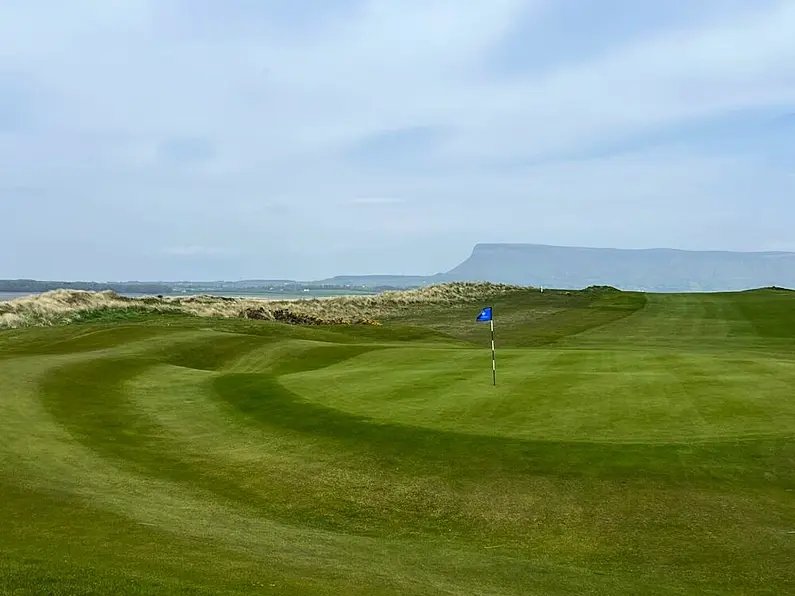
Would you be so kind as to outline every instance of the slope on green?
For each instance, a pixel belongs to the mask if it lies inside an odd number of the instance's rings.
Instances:
[[[473,305],[428,306],[402,312],[382,327],[298,327],[266,322],[147,316],[123,324],[107,321],[0,333],[0,594],[736,594],[782,594],[795,592],[795,351],[795,294],[771,290],[732,294],[652,295],[595,290],[515,294],[495,300],[499,384],[492,388],[488,326],[475,323]]]

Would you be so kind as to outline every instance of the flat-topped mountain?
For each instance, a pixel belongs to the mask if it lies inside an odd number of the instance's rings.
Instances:
[[[795,288],[795,253],[781,252],[696,251],[672,249],[626,249],[569,247],[532,244],[477,244],[469,258],[442,276],[444,280],[467,281],[479,280],[505,283],[562,288],[582,288],[593,285],[608,285],[627,290],[670,291],[729,291],[774,286]]]
[[[795,252],[759,252],[697,251],[673,249],[627,249],[570,247],[533,244],[485,243],[476,245],[467,259],[451,270],[430,275],[343,275],[315,281],[276,280],[259,279],[255,280],[200,282],[183,281],[163,282],[68,282],[25,280],[0,280],[0,292],[18,292],[37,293],[59,288],[95,290],[111,289],[121,293],[180,294],[191,293],[260,292],[277,295],[286,293],[328,291],[342,292],[353,291],[376,292],[390,289],[409,288],[454,281],[479,281],[564,289],[581,289],[590,286],[612,286],[620,289],[657,292],[734,291],[768,287],[795,288]]]

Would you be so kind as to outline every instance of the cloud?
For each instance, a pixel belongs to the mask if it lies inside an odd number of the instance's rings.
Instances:
[[[214,143],[210,139],[191,137],[175,137],[169,138],[160,143],[158,148],[161,158],[167,162],[177,164],[190,164],[207,162],[213,158],[217,153],[217,149]]]
[[[163,250],[163,254],[184,257],[224,256],[233,254],[233,251],[226,249],[211,247],[190,245],[188,246],[182,246],[170,247]]]
[[[420,168],[433,158],[434,149],[438,149],[446,135],[444,131],[428,126],[413,126],[394,130],[387,130],[369,134],[355,140],[347,150],[346,155],[353,163],[364,167],[379,168],[386,168],[394,171],[398,168]]]
[[[178,38],[203,41],[216,41],[228,39],[244,39],[255,40],[265,36],[285,36],[289,39],[313,35],[333,24],[340,24],[356,15],[366,4],[359,0],[337,0],[331,3],[324,0],[303,0],[300,4],[290,0],[226,0],[222,3],[212,0],[164,0],[152,5],[157,29],[168,37],[176,35]]]
[[[23,74],[0,69],[0,133],[19,133],[28,130],[34,123],[37,98],[36,85]]]
[[[372,205],[381,205],[400,204],[406,202],[402,199],[390,197],[361,197],[352,199],[349,202],[353,204]]]
[[[755,248],[788,238],[784,217],[792,213],[794,135],[778,117],[795,112],[795,5],[787,0],[682,2],[613,0],[585,5],[575,0],[499,0],[461,3],[450,0],[346,0],[339,2],[137,0],[89,1],[69,5],[51,0],[0,2],[0,157],[6,189],[0,195],[0,211],[9,225],[0,240],[0,250],[26,256],[0,270],[0,276],[111,277],[319,277],[352,271],[434,272],[454,266],[478,242],[503,240],[576,244]],[[142,257],[141,238],[153,246],[182,247],[184,253]],[[227,246],[235,259],[195,248]],[[389,211],[359,207],[390,204]]]
[[[681,34],[688,30],[705,30],[721,24],[722,19],[734,19],[774,7],[773,3],[766,0],[751,5],[743,0],[702,0],[698,2],[666,1],[604,0],[588,3],[577,0],[557,0],[553,2],[530,2],[489,52],[483,58],[484,74],[491,78],[506,79],[549,74],[573,66],[589,64],[625,53],[628,46],[640,45],[655,37]]]

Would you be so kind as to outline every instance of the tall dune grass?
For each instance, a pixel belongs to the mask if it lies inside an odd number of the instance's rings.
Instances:
[[[66,324],[86,319],[107,311],[184,314],[203,317],[244,317],[268,320],[284,319],[285,312],[293,319],[305,319],[316,323],[347,324],[375,323],[377,319],[396,314],[407,308],[423,304],[440,305],[479,301],[528,289],[518,286],[476,282],[456,282],[403,291],[391,291],[375,295],[313,298],[288,300],[219,297],[204,295],[180,297],[154,297],[132,298],[122,296],[112,291],[97,292],[73,290],[55,290],[6,302],[0,302],[0,329]]]

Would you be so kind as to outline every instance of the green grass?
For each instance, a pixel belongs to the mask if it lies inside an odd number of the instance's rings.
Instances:
[[[494,299],[499,384],[492,388],[488,326],[474,321],[481,304],[420,304],[396,310],[383,326],[291,326],[276,323],[136,311],[93,310],[73,325],[3,331],[0,343],[0,594],[368,594],[589,595],[795,594],[795,293],[771,289],[732,294],[652,295],[594,290],[579,292],[512,292]]]

